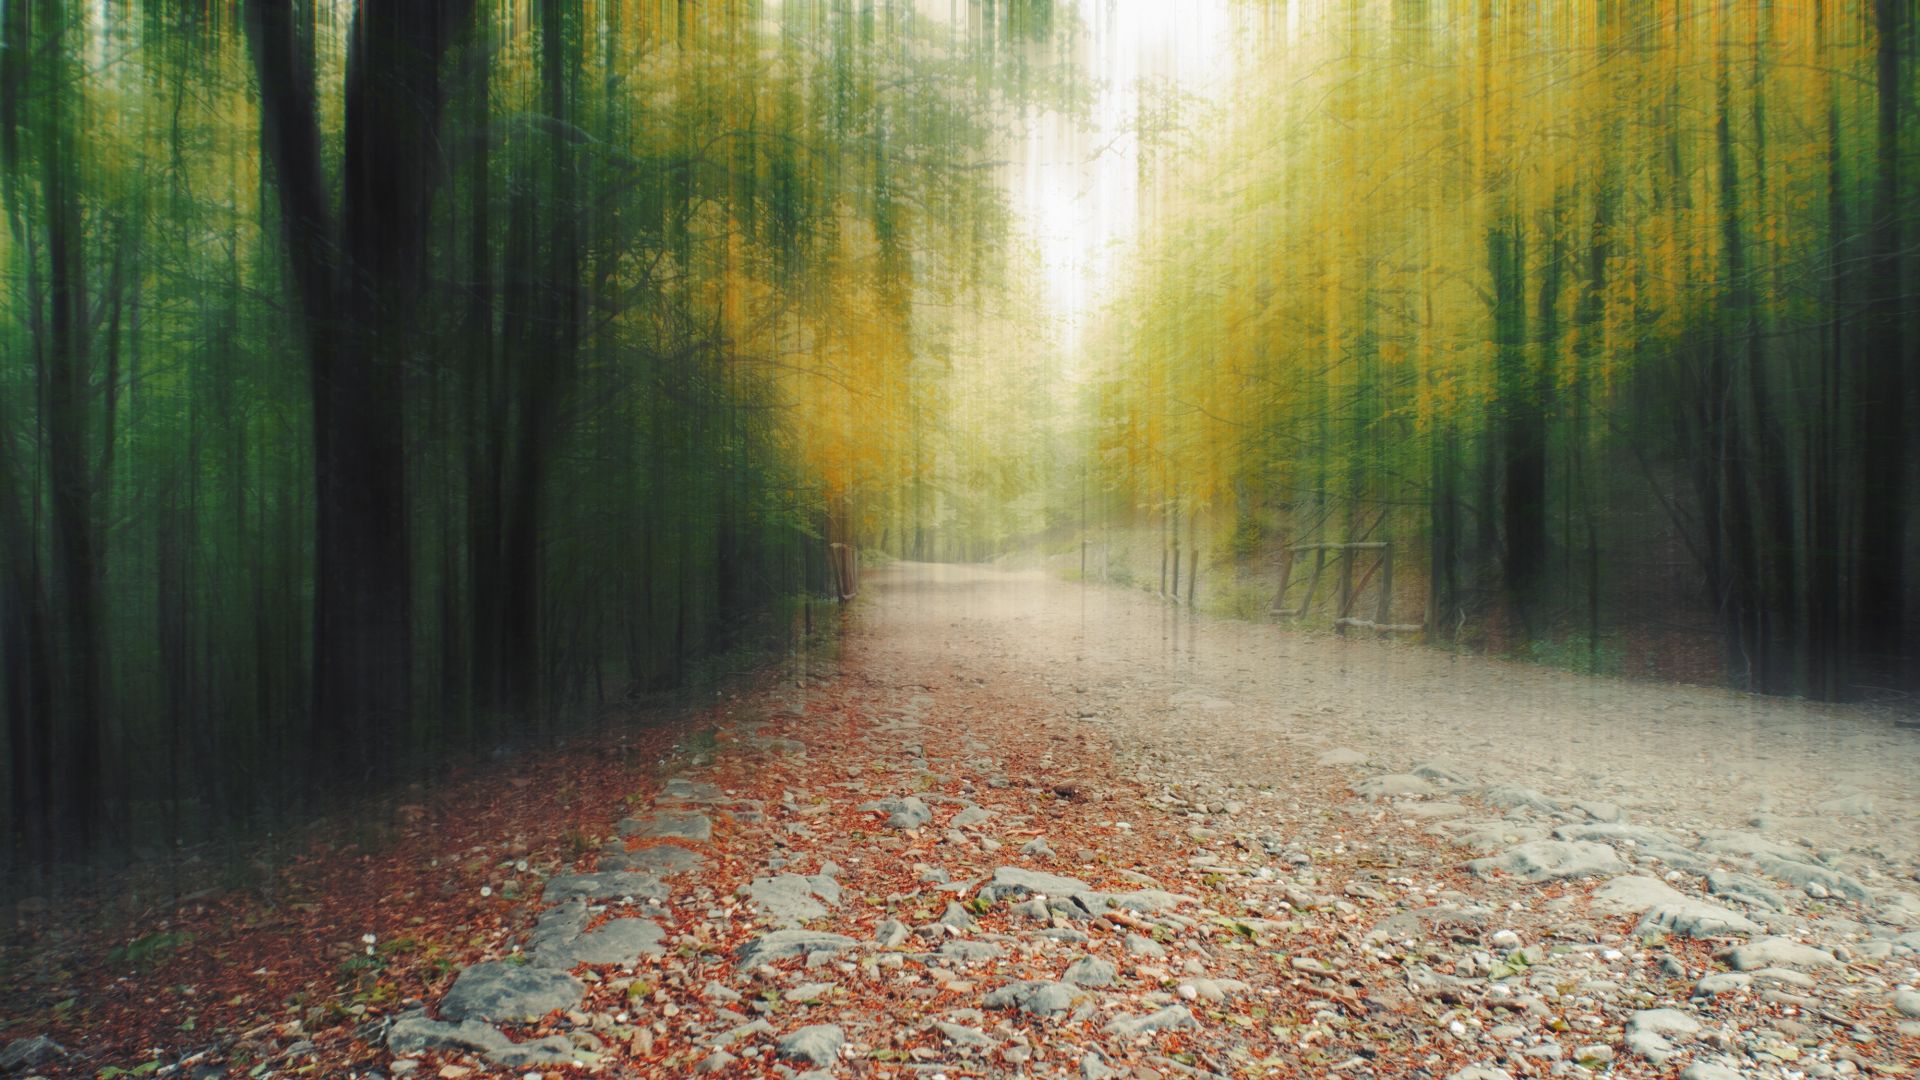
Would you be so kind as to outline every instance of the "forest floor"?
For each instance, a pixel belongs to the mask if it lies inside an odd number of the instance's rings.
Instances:
[[[392,825],[361,847],[319,846],[264,886],[194,897],[109,942],[65,912],[42,912],[6,954],[17,988],[0,992],[0,1067],[53,1075],[672,1076],[1318,1076],[1488,1079],[1553,1075],[1729,1077],[1920,1076],[1920,736],[1879,713],[1589,677],[1405,646],[1193,617],[1143,594],[973,568],[904,565],[871,575],[837,652],[680,722],[496,764],[392,809]]]

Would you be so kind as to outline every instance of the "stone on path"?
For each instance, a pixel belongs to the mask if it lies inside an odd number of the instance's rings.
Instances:
[[[1838,894],[1863,903],[1870,903],[1873,895],[1861,882],[1842,872],[1810,862],[1797,859],[1771,858],[1764,857],[1757,860],[1762,871],[1770,876],[1804,889],[1811,885],[1817,886],[1828,894]]]
[[[837,883],[824,875],[805,876],[790,873],[757,878],[737,891],[757,911],[775,925],[785,927],[798,926],[814,919],[826,917],[830,912],[829,903],[836,902],[840,891]]]
[[[837,1061],[846,1041],[844,1031],[838,1025],[818,1024],[800,1028],[780,1038],[777,1044],[778,1055],[788,1060],[804,1061],[823,1068]]]
[[[671,844],[662,844],[630,852],[622,850],[602,856],[599,865],[600,871],[636,871],[665,877],[698,870],[705,861],[699,853]]]
[[[1726,1064],[1714,1061],[1697,1061],[1690,1064],[1681,1074],[1681,1080],[1747,1080],[1749,1074],[1736,1065]]]
[[[1197,1028],[1200,1024],[1186,1006],[1170,1006],[1147,1015],[1135,1017],[1125,1016],[1117,1017],[1105,1026],[1106,1033],[1122,1039],[1130,1039],[1163,1031]]]
[[[1473,860],[1468,863],[1470,869],[1483,874],[1496,870],[1503,870],[1534,882],[1618,873],[1626,867],[1611,847],[1595,842],[1540,840],[1519,845],[1495,857]]]
[[[388,1032],[388,1050],[395,1055],[404,1056],[434,1051],[453,1051],[482,1055],[494,1064],[512,1068],[535,1066],[565,1066],[580,1057],[575,1048],[561,1035],[516,1044],[493,1027],[475,1020],[453,1023],[431,1020],[421,1011],[402,1016]]]
[[[1679,845],[1679,838],[1665,830],[1648,826],[1632,825],[1615,822],[1589,822],[1557,828],[1554,832],[1555,839],[1567,841],[1630,842],[1639,846],[1668,847]]]
[[[1659,879],[1643,875],[1627,875],[1613,878],[1595,890],[1592,895],[1593,904],[1604,909],[1629,913],[1641,913],[1662,905],[1685,902],[1687,897]]]
[[[1618,823],[1624,819],[1624,813],[1617,804],[1598,800],[1581,800],[1575,799],[1571,805],[1587,815],[1595,821],[1606,823]]]
[[[1063,1014],[1069,1011],[1079,993],[1078,988],[1063,982],[1024,980],[1003,986],[987,994],[983,1002],[985,1009],[1016,1008],[1037,1016],[1049,1016]]]
[[[1353,785],[1352,790],[1361,797],[1374,800],[1395,796],[1425,795],[1435,793],[1437,788],[1424,778],[1410,774],[1386,774],[1365,779]]]
[[[890,798],[872,801],[861,805],[859,809],[864,812],[877,812],[889,815],[886,823],[889,828],[904,830],[916,829],[931,821],[932,815],[930,808],[918,796],[908,796],[901,798]]]
[[[473,965],[462,971],[442,1001],[439,1010],[442,1016],[456,1021],[470,1019],[518,1023],[532,1023],[557,1010],[568,1010],[578,1006],[584,995],[584,984],[566,972],[531,965],[500,961],[489,961]]]
[[[1840,966],[1840,962],[1829,952],[1782,937],[1767,937],[1733,948],[1725,955],[1729,965],[1739,972],[1771,967],[1806,969]]]
[[[1488,788],[1481,797],[1490,805],[1505,810],[1520,808],[1549,813],[1559,809],[1559,802],[1532,788],[1504,785]]]
[[[944,1037],[958,1046],[969,1047],[977,1049],[988,1049],[997,1045],[996,1041],[985,1033],[982,1029],[945,1021],[935,1021],[933,1025]]]
[[[979,895],[991,903],[1006,898],[1023,898],[1037,894],[1053,898],[1062,898],[1091,893],[1091,887],[1075,878],[1014,867],[997,867],[991,880],[980,888]]]
[[[1085,987],[1104,987],[1112,984],[1117,976],[1116,967],[1109,961],[1095,956],[1082,956],[1069,964],[1061,977],[1062,982]]]
[[[646,815],[625,819],[620,824],[620,835],[653,839],[675,839],[702,842],[711,840],[712,822],[707,815],[698,812],[663,809]]]
[[[1134,956],[1155,959],[1165,958],[1166,954],[1165,949],[1158,943],[1146,936],[1135,933],[1127,935],[1126,942],[1126,947],[1129,954]]]
[[[1756,907],[1764,907],[1774,911],[1783,912],[1788,908],[1785,899],[1765,882],[1750,875],[1724,871],[1712,871],[1707,876],[1707,884],[1709,892],[1734,899]]]
[[[664,882],[651,874],[619,870],[594,873],[557,876],[547,881],[542,896],[548,903],[563,903],[567,901],[594,903],[632,899],[667,900],[670,891]]]
[[[0,1050],[0,1072],[37,1069],[67,1056],[67,1049],[45,1034],[38,1034],[16,1039],[8,1043],[4,1050]]]
[[[1699,938],[1760,933],[1764,928],[1737,912],[1703,900],[1684,898],[1657,905],[1646,911],[1635,932],[1657,930],[1669,932],[1682,937]]]
[[[837,952],[852,948],[858,943],[852,938],[837,934],[795,929],[780,929],[760,936],[740,946],[735,952],[737,963],[749,969],[763,964],[818,952]]]
[[[713,784],[682,777],[672,777],[667,780],[659,797],[660,801],[673,801],[701,805],[720,805],[731,801],[720,788]]]
[[[592,917],[585,904],[569,903],[543,913],[529,942],[532,962],[540,966],[568,971],[577,965],[631,965],[642,956],[664,956],[665,931],[651,920],[639,918],[614,918],[591,930],[585,929]]]
[[[976,805],[963,808],[950,819],[949,826],[955,828],[965,828],[985,823],[993,816],[992,812]]]
[[[1636,1012],[1626,1025],[1625,1042],[1629,1049],[1656,1065],[1661,1064],[1678,1052],[1672,1041],[1672,1037],[1689,1037],[1701,1031],[1701,1023],[1692,1016],[1676,1009],[1664,1008]]]

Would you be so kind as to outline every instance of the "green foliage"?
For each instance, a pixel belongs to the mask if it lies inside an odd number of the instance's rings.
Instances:
[[[173,952],[190,944],[193,939],[191,934],[179,931],[164,931],[146,935],[110,950],[107,956],[107,964],[114,966],[124,966],[142,970],[148,970],[158,966]]]
[[[1619,648],[1602,642],[1598,646],[1586,635],[1573,634],[1556,639],[1534,639],[1527,644],[1527,657],[1540,665],[1582,674],[1597,675],[1617,675],[1623,668],[1623,654]]]

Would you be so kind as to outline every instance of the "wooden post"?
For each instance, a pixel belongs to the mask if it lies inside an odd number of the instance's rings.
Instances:
[[[1393,584],[1392,550],[1390,543],[1381,549],[1381,574],[1380,591],[1376,609],[1376,622],[1383,626],[1388,625],[1391,607]]]
[[[1340,556],[1340,572],[1336,622],[1336,630],[1344,635],[1345,627],[1338,621],[1348,618],[1351,613],[1353,574],[1353,548],[1349,545],[1341,547]]]
[[[1293,562],[1298,554],[1293,547],[1283,548],[1278,589],[1271,607],[1271,615],[1286,615],[1284,606],[1286,594],[1289,587]]]
[[[1310,609],[1311,604],[1324,570],[1326,548],[1322,545],[1316,545],[1314,549],[1315,557],[1315,565],[1302,603],[1295,617],[1303,619]]]

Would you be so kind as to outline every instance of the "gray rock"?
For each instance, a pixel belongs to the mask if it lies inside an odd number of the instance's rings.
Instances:
[[[1047,921],[1051,919],[1051,911],[1044,899],[1037,897],[1013,906],[1010,911],[1014,916],[1038,921]]]
[[[1439,785],[1459,789],[1472,787],[1473,781],[1462,769],[1447,762],[1439,760],[1429,760],[1417,765],[1410,774]]]
[[[1123,893],[1105,894],[1088,892],[1077,896],[1089,909],[1097,911],[1106,908],[1116,908],[1139,912],[1156,912],[1170,910],[1182,904],[1195,902],[1193,897],[1157,889],[1139,889]]]
[[[0,1072],[21,1071],[36,1069],[50,1064],[67,1056],[68,1050],[44,1033],[9,1041],[0,1054]]]
[[[1641,913],[1660,906],[1687,902],[1688,898],[1661,880],[1643,875],[1628,875],[1613,878],[1595,890],[1592,899],[1596,907],[1620,912]]]
[[[1511,846],[1549,838],[1548,832],[1544,827],[1505,820],[1451,820],[1442,822],[1426,830],[1432,835],[1442,836],[1472,851],[1483,853],[1496,852]]]
[[[1188,1008],[1181,1006],[1170,1006],[1147,1015],[1136,1017],[1123,1016],[1115,1018],[1103,1028],[1107,1034],[1123,1039],[1130,1039],[1163,1031],[1197,1028],[1200,1024]]]
[[[957,930],[965,930],[972,929],[974,925],[974,920],[966,909],[954,901],[949,901],[938,923],[944,926]]]
[[[1592,819],[1599,822],[1617,823],[1624,819],[1624,814],[1620,807],[1610,802],[1595,800],[1574,800],[1571,805],[1587,815]]]
[[[1672,1040],[1676,1037],[1689,1037],[1701,1031],[1701,1023],[1690,1015],[1675,1009],[1653,1009],[1636,1012],[1626,1025],[1625,1041],[1628,1048],[1658,1066],[1678,1052]]]
[[[1787,904],[1784,898],[1764,881],[1750,875],[1727,871],[1713,871],[1707,875],[1708,891],[1716,895],[1725,896],[1753,906],[1780,912],[1787,911]]]
[[[933,1026],[947,1039],[958,1046],[980,1049],[989,1049],[997,1045],[996,1041],[979,1028],[943,1021],[935,1021]]]
[[[1487,789],[1481,797],[1488,803],[1501,809],[1509,810],[1523,808],[1544,813],[1551,813],[1559,808],[1559,802],[1531,788],[1501,785]]]
[[[1126,946],[1128,953],[1133,956],[1156,959],[1165,958],[1166,954],[1165,949],[1152,939],[1140,934],[1135,933],[1127,935]]]
[[[721,789],[712,784],[683,777],[672,777],[667,780],[659,797],[662,801],[674,801],[702,805],[721,805],[730,801]]]
[[[743,944],[735,952],[737,962],[749,969],[763,964],[814,953],[832,953],[852,948],[858,944],[854,939],[837,934],[795,929],[783,929],[770,932]]]
[[[1190,992],[1192,997],[1212,1003],[1222,1002],[1229,997],[1248,992],[1251,988],[1248,983],[1235,979],[1192,978],[1183,981],[1178,985],[1184,997]]]
[[[1713,854],[1737,856],[1758,860],[1764,858],[1804,861],[1811,857],[1811,852],[1758,833],[1729,830],[1706,832],[1698,846],[1701,851]]]
[[[991,902],[1007,898],[1023,899],[1029,896],[1040,895],[1057,898],[1086,894],[1092,891],[1086,883],[1074,878],[1014,867],[1000,867],[995,870],[992,880],[980,888],[979,895]]]
[[[887,826],[898,830],[913,830],[926,824],[932,819],[932,812],[925,802],[916,796],[907,796],[903,798],[889,798],[865,803],[858,808],[864,812],[876,812],[888,814]]]
[[[787,873],[769,877],[760,877],[739,888],[738,894],[746,899],[751,907],[776,926],[797,926],[814,919],[826,917],[831,911],[824,901],[831,897],[837,900],[840,889],[832,880],[821,875],[819,881],[796,874]]]
[[[1715,1061],[1702,1060],[1691,1063],[1681,1074],[1681,1080],[1746,1080],[1751,1075],[1736,1065]]]
[[[1906,1017],[1915,1018],[1920,1018],[1920,992],[1913,989],[1901,988],[1892,993],[1891,1004],[1895,1010]]]
[[[603,871],[596,873],[558,876],[548,880],[543,891],[543,899],[551,904],[577,900],[589,904],[631,898],[665,901],[671,893],[665,882],[650,874],[628,871]]]
[[[621,836],[634,836],[652,839],[678,839],[699,842],[711,840],[712,820],[700,812],[663,809],[638,817],[626,819],[620,823]]]
[[[1541,840],[1519,845],[1496,857],[1469,861],[1468,867],[1478,873],[1503,870],[1534,882],[1618,873],[1626,868],[1612,848],[1600,843]]]
[[[805,1026],[778,1039],[777,1048],[778,1055],[788,1060],[804,1061],[823,1068],[837,1061],[845,1044],[845,1034],[839,1026],[827,1024]]]
[[[1553,831],[1557,839],[1571,841],[1630,842],[1636,845],[1659,847],[1674,847],[1680,842],[1674,834],[1658,828],[1614,822],[1590,822],[1560,827]]]
[[[1697,997],[1710,997],[1726,993],[1745,990],[1751,987],[1753,980],[1753,975],[1737,972],[1721,972],[1705,976],[1696,983],[1693,993]]]
[[[704,863],[703,857],[697,853],[675,845],[664,844],[631,852],[621,851],[602,856],[599,865],[600,871],[634,871],[665,877],[698,870]]]
[[[1734,948],[1725,955],[1728,962],[1736,971],[1749,971],[1771,967],[1809,969],[1840,966],[1840,962],[1829,952],[1782,937],[1767,937]]]
[[[585,928],[592,916],[584,904],[568,903],[543,913],[529,943],[532,962],[540,966],[568,970],[580,964],[597,965],[632,965],[640,956],[664,956],[664,930],[651,920],[636,918],[615,918],[590,931]]]
[[[1663,903],[1648,910],[1636,928],[1637,932],[1664,931],[1684,937],[1699,938],[1760,933],[1764,928],[1738,913],[1703,900],[1683,899],[1678,901]]]
[[[1353,785],[1352,790],[1361,797],[1374,800],[1390,797],[1433,794],[1437,790],[1435,786],[1422,777],[1410,774],[1386,774],[1365,779]]]
[[[501,961],[490,961],[473,965],[462,971],[442,1001],[439,1010],[442,1016],[455,1021],[471,1019],[518,1023],[532,1023],[557,1010],[568,1010],[578,1006],[584,995],[584,984],[565,972],[549,968]]]
[[[944,960],[966,963],[985,962],[1001,958],[1006,952],[999,946],[988,942],[964,940],[955,940],[944,943],[938,951],[938,956]]]
[[[1816,885],[1833,894],[1838,894],[1863,903],[1871,902],[1872,894],[1861,882],[1842,872],[1806,861],[1764,857],[1757,860],[1761,870],[1768,875],[1803,889],[1810,884]]]
[[[1068,965],[1061,978],[1061,982],[1086,987],[1104,987],[1112,984],[1117,975],[1117,969],[1110,961],[1092,956],[1082,956]]]
[[[1016,1008],[1037,1016],[1050,1016],[1063,1014],[1069,1011],[1078,992],[1076,988],[1065,983],[1029,980],[1010,983],[988,993],[982,1002],[985,1008]]]

